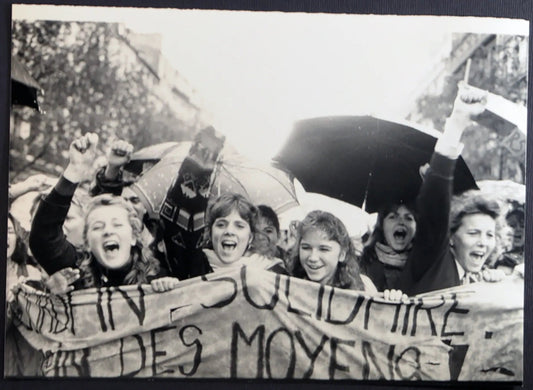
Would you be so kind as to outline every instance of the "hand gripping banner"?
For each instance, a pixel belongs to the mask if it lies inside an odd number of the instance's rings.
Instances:
[[[52,377],[110,377],[281,378],[399,380],[521,381],[523,374],[523,279],[511,279],[498,283],[482,283],[445,290],[414,298],[405,303],[395,303],[361,293],[333,288],[248,267],[244,267],[181,282],[180,288],[164,293],[154,293],[149,285],[115,287],[77,291],[61,296],[52,296],[23,285],[18,288],[16,318],[19,330],[34,347],[45,352],[44,375]]]

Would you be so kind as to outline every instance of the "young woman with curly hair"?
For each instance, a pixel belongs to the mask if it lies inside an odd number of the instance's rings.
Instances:
[[[316,210],[309,213],[297,227],[297,238],[290,262],[291,275],[296,277],[314,281],[323,284],[344,289],[377,292],[369,278],[360,274],[357,259],[352,241],[343,223],[335,215],[324,211]]]
[[[134,208],[123,198],[109,194],[100,195],[93,198],[86,206],[84,224],[84,246],[80,249],[69,242],[62,229],[77,184],[90,172],[88,168],[94,157],[94,152],[98,138],[95,134],[90,133],[73,141],[69,151],[69,164],[53,190],[42,200],[34,217],[30,237],[30,247],[38,263],[50,274],[67,269],[72,271],[64,274],[66,280],[64,284],[65,292],[73,288],[67,286],[74,283],[76,288],[83,288],[148,283],[160,276],[159,263],[148,248],[143,248],[140,238],[142,224]]]

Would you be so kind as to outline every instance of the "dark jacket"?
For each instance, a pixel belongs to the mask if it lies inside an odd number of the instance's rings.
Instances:
[[[63,232],[63,224],[67,215],[73,195],[77,185],[61,177],[55,188],[45,197],[41,200],[33,220],[29,241],[31,250],[36,260],[49,275],[68,267],[78,268],[81,261],[91,255],[78,249],[68,241]],[[110,271],[100,268],[94,259],[91,275],[82,274],[79,281],[75,284],[75,288],[108,286],[125,284],[124,279],[131,269],[131,264],[123,269]],[[148,281],[164,275],[161,271],[156,275],[149,277]],[[89,286],[83,284],[82,280],[93,280],[93,284]]]
[[[431,182],[425,182],[419,200],[421,216],[421,220],[417,227],[418,236],[400,278],[398,288],[410,296],[431,291],[447,288],[459,285],[460,281],[455,261],[449,246],[450,237],[449,226],[449,218],[453,185],[453,175],[456,161],[445,157],[434,154],[428,179],[432,178]]]
[[[461,284],[455,260],[449,248],[446,248],[431,261],[431,259],[417,258],[406,265],[405,273],[401,281],[400,288],[405,293],[411,296],[414,295],[428,292],[457,286]],[[420,272],[422,268],[423,272]]]
[[[367,275],[374,283],[379,291],[386,289],[400,289],[408,295],[421,292],[427,285],[427,279],[432,279],[431,275],[435,270],[429,271],[430,267],[439,262],[448,251],[449,237],[448,233],[449,227],[449,215],[453,184],[453,177],[456,160],[441,155],[434,152],[430,162],[430,167],[426,174],[416,201],[417,226],[412,248],[409,253],[404,270],[392,267],[379,262],[374,249],[362,259],[361,272]],[[425,282],[424,287],[419,284],[423,277]]]

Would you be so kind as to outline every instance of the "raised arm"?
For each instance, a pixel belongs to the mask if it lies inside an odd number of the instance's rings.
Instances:
[[[430,163],[429,169],[425,172],[424,181],[417,199],[417,209],[419,216],[416,241],[410,256],[412,277],[416,280],[424,274],[438,257],[448,246],[449,215],[453,184],[453,180],[456,162],[462,150],[463,146],[460,141],[464,131],[471,123],[472,119],[485,110],[485,92],[460,82],[452,113],[446,122],[444,131],[436,144]]]
[[[95,153],[98,136],[93,133],[89,133],[77,139],[69,147],[69,163],[60,179],[50,193],[41,200],[33,220],[30,235],[30,248],[35,258],[48,274],[52,274],[66,267],[72,267],[76,266],[77,254],[76,248],[66,239],[62,228],[69,209],[71,200],[79,182],[87,178],[91,171],[91,167],[95,157]]]
[[[122,170],[124,165],[130,161],[133,150],[133,145],[123,140],[116,140],[112,143],[107,155],[107,165],[97,172],[95,184],[90,191],[93,196],[103,193],[111,193],[120,197],[123,188],[125,184],[122,178]]]
[[[44,191],[51,187],[54,183],[54,180],[42,174],[37,174],[27,178],[26,180],[10,185],[9,190],[9,199],[14,200],[20,196],[32,191]]]

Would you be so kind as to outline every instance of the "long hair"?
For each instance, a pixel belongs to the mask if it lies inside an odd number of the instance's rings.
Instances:
[[[400,204],[396,203],[394,204],[389,204],[382,207],[378,212],[376,223],[373,231],[370,236],[367,243],[366,243],[361,256],[361,263],[364,268],[367,265],[376,257],[375,252],[375,247],[377,242],[387,244],[385,238],[383,225],[384,226],[384,219],[392,212],[397,212],[400,207],[403,206],[407,208],[413,215],[418,224],[418,217],[414,203],[402,203]]]
[[[310,212],[297,227],[297,238],[291,256],[289,267],[289,271],[292,276],[308,279],[307,275],[300,261],[299,254],[299,249],[302,238],[307,232],[314,230],[318,230],[324,233],[328,240],[337,242],[346,254],[344,262],[339,262],[331,286],[345,289],[364,290],[364,286],[360,275],[358,261],[352,241],[346,228],[340,219],[328,212],[318,210]]]
[[[236,210],[242,219],[248,223],[250,227],[252,236],[255,233],[258,215],[258,210],[249,200],[242,195],[235,193],[224,193],[208,206],[206,218],[207,225],[206,226],[205,235],[207,242],[207,247],[211,246],[211,233],[212,227],[216,219],[227,216],[234,210]]]
[[[160,267],[159,263],[150,249],[142,247],[141,234],[143,227],[142,223],[133,207],[122,197],[109,194],[102,194],[91,199],[86,208],[84,230],[85,251],[86,253],[82,259],[78,262],[78,266],[81,272],[81,283],[85,288],[94,287],[101,287],[101,281],[102,273],[94,256],[89,250],[87,238],[87,232],[88,228],[87,219],[91,212],[99,207],[112,206],[116,206],[121,207],[127,211],[129,222],[132,228],[134,238],[136,243],[131,249],[130,257],[132,264],[131,270],[127,274],[124,279],[123,283],[127,285],[147,283],[150,276],[154,276],[158,274]]]

